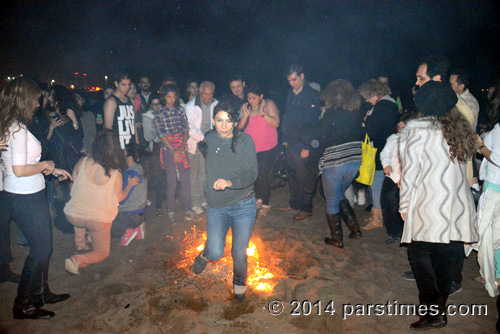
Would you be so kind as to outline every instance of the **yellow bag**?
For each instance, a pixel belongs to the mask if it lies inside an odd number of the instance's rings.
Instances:
[[[373,144],[370,139],[367,133],[364,141],[362,144],[362,161],[361,165],[359,169],[359,177],[355,180],[362,184],[368,185],[372,185],[375,171],[376,167],[375,157],[376,157],[377,148],[373,148]]]

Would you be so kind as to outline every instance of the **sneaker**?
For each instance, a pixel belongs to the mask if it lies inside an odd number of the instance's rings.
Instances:
[[[205,202],[201,204],[201,206],[205,211],[207,208],[207,202]]]
[[[128,246],[132,240],[136,237],[138,233],[137,230],[133,229],[127,229],[126,232],[121,239],[121,242],[117,245],[122,246]]]
[[[392,235],[389,235],[386,241],[385,240],[385,244],[390,244],[394,243],[395,239]]]
[[[176,222],[175,221],[175,213],[173,212],[169,212],[168,215],[168,220],[172,223]]]
[[[237,301],[241,303],[243,302],[245,298],[246,286],[234,285],[233,284],[233,289],[234,297]]]
[[[145,222],[144,222],[134,230],[138,231],[137,232],[136,239],[139,240],[143,240],[145,238],[146,230],[145,226]]]
[[[206,267],[208,262],[208,259],[204,257],[204,252],[201,252],[196,258],[193,267],[193,273],[198,274],[202,273]]]
[[[190,210],[189,210],[185,212],[185,218],[184,216],[185,221],[191,222],[189,221],[198,222],[202,220],[202,218],[198,215],[194,214],[194,212]]]
[[[65,259],[65,270],[73,274],[78,275],[79,275],[79,264],[77,259],[73,257],[71,257]]]
[[[462,285],[453,281],[452,281],[449,293],[448,297],[449,296],[451,296],[462,291]]]
[[[195,214],[198,215],[200,215],[204,213],[204,210],[200,207],[196,206],[194,207],[193,207],[191,211]]]
[[[414,281],[415,279],[415,277],[413,271],[406,271],[402,273],[402,277],[406,280],[410,281]]]
[[[156,209],[155,212],[155,216],[158,217],[162,217],[164,215],[161,209]]]

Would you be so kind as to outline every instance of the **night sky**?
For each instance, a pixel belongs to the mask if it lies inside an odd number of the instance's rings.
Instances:
[[[240,1],[14,1],[2,10],[2,25],[0,61],[0,74],[4,78],[21,74],[33,75],[44,81],[54,80],[67,84],[73,83],[75,72],[86,73],[90,85],[103,85],[105,75],[111,76],[117,70],[123,69],[131,73],[136,80],[140,74],[150,75],[156,87],[166,75],[175,77],[182,88],[188,78],[213,80],[219,88],[227,89],[227,75],[238,72],[248,81],[256,81],[268,90],[285,89],[287,84],[283,73],[289,63],[298,62],[303,64],[308,80],[318,82],[323,86],[334,79],[343,78],[351,80],[355,86],[381,73],[387,73],[391,79],[391,85],[406,91],[413,85],[415,72],[419,59],[432,53],[440,53],[448,57],[454,66],[471,71],[476,89],[486,86],[498,78],[500,66],[500,23],[499,6],[493,1]]]

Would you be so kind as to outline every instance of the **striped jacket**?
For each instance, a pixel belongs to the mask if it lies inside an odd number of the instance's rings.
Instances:
[[[466,164],[450,160],[449,147],[442,133],[440,124],[429,117],[409,121],[401,135],[399,144],[402,174],[400,194],[400,212],[407,214],[402,239],[402,243],[409,243],[413,241],[420,241],[442,243],[448,243],[452,241],[476,242],[478,238],[476,219],[476,210],[466,177]]]

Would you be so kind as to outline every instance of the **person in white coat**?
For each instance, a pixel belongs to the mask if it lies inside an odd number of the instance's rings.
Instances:
[[[217,105],[218,101],[213,97],[215,86],[211,81],[203,81],[200,85],[200,93],[193,99],[186,103],[185,110],[189,125],[189,138],[187,142],[187,147],[190,169],[191,193],[192,211],[196,214],[203,214],[202,206],[206,206],[206,197],[204,193],[203,186],[206,178],[205,165],[205,160],[197,144],[205,141],[205,133],[213,128],[212,120],[214,107]]]
[[[464,243],[473,243],[478,241],[475,204],[468,186],[466,171],[466,163],[476,150],[476,137],[467,121],[454,107],[458,99],[449,85],[434,81],[429,81],[420,88],[415,97],[415,104],[422,117],[409,121],[400,137],[400,151],[402,174],[400,193],[400,213],[405,221],[402,238],[402,243],[408,244],[408,255],[419,291],[419,303],[428,310],[419,314],[421,318],[409,327],[414,330],[422,330],[443,327],[448,323],[445,312],[453,276],[453,268],[460,265],[464,258]]]

